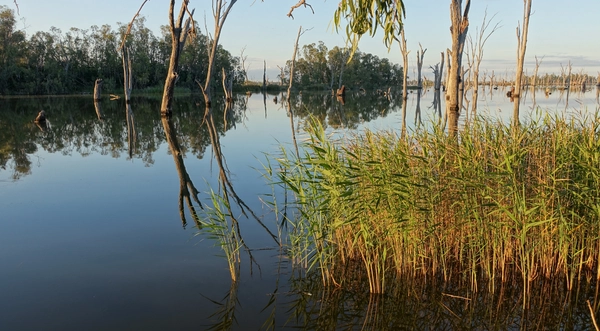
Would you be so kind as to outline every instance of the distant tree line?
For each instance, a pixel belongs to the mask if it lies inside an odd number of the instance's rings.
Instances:
[[[402,85],[403,68],[399,65],[391,63],[388,58],[383,58],[357,50],[350,58],[350,49],[336,46],[329,50],[321,40],[318,44],[313,43],[303,46],[299,53],[299,58],[295,65],[294,80],[293,85],[305,88],[325,88],[329,89],[338,88],[342,85],[353,88],[360,88],[371,89],[387,87],[398,87]],[[288,61],[278,77],[282,85],[288,85],[291,61]]]
[[[67,33],[53,27],[47,32],[37,32],[28,37],[25,32],[17,29],[14,11],[5,6],[0,6],[0,94],[63,94],[92,91],[96,78],[104,79],[104,91],[117,92],[122,89],[123,74],[122,63],[118,49],[128,24],[119,24],[116,30],[109,25],[92,26],[88,29],[71,28]],[[135,22],[127,42],[131,55],[134,78],[133,85],[134,90],[159,87],[164,84],[170,53],[170,33],[168,28],[162,27],[160,37],[155,36],[150,29],[145,26],[145,17],[140,17]],[[197,33],[194,38],[188,38],[180,60],[180,75],[177,85],[185,88],[198,89],[194,79],[206,76],[207,65],[205,60],[207,56],[209,41],[207,36]],[[234,83],[239,84],[243,82],[244,73],[238,59],[220,46],[217,48],[215,84],[221,80],[221,68],[234,75]]]

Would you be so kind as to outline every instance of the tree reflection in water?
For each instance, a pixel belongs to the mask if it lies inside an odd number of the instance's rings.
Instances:
[[[179,211],[183,227],[187,226],[184,207],[184,201],[188,208],[197,227],[201,227],[201,224],[193,203],[194,200],[202,209],[202,205],[199,200],[198,197],[199,192],[192,181],[185,167],[182,151],[177,138],[176,130],[170,117],[166,116],[162,116],[162,122],[165,136],[174,160],[175,166],[179,176],[180,183],[179,196],[178,200]]]
[[[593,307],[597,307],[599,303],[595,285],[582,285],[572,292],[564,291],[565,281],[561,279],[535,282],[524,309],[522,283],[519,279],[507,282],[493,292],[486,290],[471,292],[459,281],[451,284],[429,279],[408,278],[395,285],[393,291],[384,295],[370,295],[357,278],[356,287],[349,290],[323,287],[321,278],[297,277],[290,280],[291,294],[287,295],[289,314],[288,319],[280,327],[298,328],[309,330],[507,330],[581,330],[590,329],[593,324],[586,300],[590,300]]]

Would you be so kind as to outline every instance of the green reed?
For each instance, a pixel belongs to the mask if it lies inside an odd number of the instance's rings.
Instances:
[[[215,245],[220,247],[227,261],[231,278],[234,283],[239,279],[239,269],[241,260],[240,251],[243,246],[243,242],[236,227],[237,220],[233,216],[233,212],[228,199],[222,195],[211,190],[209,193],[211,200],[211,204],[206,204],[200,223],[202,231],[198,232],[196,235],[206,236],[206,238],[215,242]]]
[[[293,193],[296,199],[289,205],[298,211],[293,217],[288,217],[289,256],[308,272],[317,271],[325,284],[347,286],[355,275],[363,275],[372,293],[383,293],[388,283],[401,276],[412,276],[466,282],[476,291],[482,279],[491,289],[516,277],[521,278],[525,295],[532,280],[564,276],[569,288],[583,277],[598,276],[600,244],[600,115],[568,117],[545,115],[517,128],[487,119],[478,119],[463,130],[457,138],[448,137],[439,127],[415,131],[402,138],[395,132],[367,132],[342,139],[331,139],[315,119],[309,127],[309,139],[303,144],[301,156],[283,153],[276,158],[282,171],[273,172],[272,181]]]

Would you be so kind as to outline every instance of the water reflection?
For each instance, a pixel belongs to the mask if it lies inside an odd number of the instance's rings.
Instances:
[[[582,285],[572,292],[564,292],[564,281],[560,280],[536,282],[524,306],[523,301],[523,291],[521,281],[508,282],[493,292],[486,290],[475,292],[464,291],[469,286],[461,286],[460,282],[449,284],[430,279],[406,279],[396,285],[392,293],[384,295],[371,295],[360,287],[360,280],[356,280],[356,288],[349,290],[323,287],[321,279],[294,278],[290,282],[292,294],[287,296],[290,319],[285,323],[285,327],[315,330],[335,330],[339,329],[358,330],[565,330],[589,330],[593,324],[587,301],[597,308],[600,303],[596,291],[597,285]]]
[[[193,202],[196,202],[202,209],[202,205],[198,198],[199,192],[190,177],[185,167],[182,150],[177,138],[176,131],[171,118],[165,116],[161,118],[167,143],[168,143],[171,154],[173,157],[175,165],[179,178],[180,183],[179,188],[179,196],[178,200],[179,212],[183,226],[184,228],[187,224],[184,207],[184,201],[188,208],[193,220],[198,227],[201,227],[200,221],[194,206]]]
[[[75,153],[85,156],[96,153],[118,158],[125,154],[128,159],[141,159],[147,167],[154,164],[154,154],[166,139],[162,132],[164,125],[155,110],[160,103],[159,98],[134,98],[131,103],[135,108],[135,124],[132,110],[126,110],[126,118],[123,122],[122,112],[127,106],[123,100],[92,103],[88,97],[41,97],[37,98],[16,98],[0,99],[3,110],[0,114],[0,170],[13,172],[7,178],[17,180],[31,173],[33,155],[39,150],[67,155]],[[373,92],[348,91],[345,98],[339,99],[329,93],[305,93],[293,96],[288,104],[284,102],[284,109],[293,109],[293,116],[290,120],[296,127],[296,132],[303,128],[303,120],[312,115],[319,119],[325,128],[355,130],[360,126],[395,112],[404,113],[400,98],[388,98]],[[194,98],[180,98],[177,111],[171,120],[179,132],[181,152],[201,159],[210,141],[208,132]],[[596,87],[596,95],[580,93],[568,97],[566,90],[544,90],[545,98],[541,100],[536,99],[536,106],[551,111],[569,111],[573,109],[592,111],[600,105],[600,87]],[[445,116],[442,110],[444,101],[440,90],[430,94],[411,93],[406,108],[407,115],[416,126],[436,117],[440,119]],[[248,105],[253,95],[238,94],[231,105],[218,104],[214,107],[225,110],[215,112],[215,128],[220,133],[235,129],[246,120]],[[482,93],[479,98],[478,115],[495,116],[506,119],[510,116],[509,107],[509,99],[504,96],[505,90],[490,88],[490,93]],[[44,109],[47,117],[46,124],[33,122],[40,109]],[[265,118],[267,117],[267,100],[276,96],[258,95],[261,100]],[[420,102],[431,102],[427,112],[421,112]],[[574,96],[578,102],[571,102]],[[395,128],[401,129],[401,122]],[[537,108],[529,107],[530,111]]]
[[[161,118],[158,112],[160,99],[134,98],[129,108],[121,99],[96,105],[88,98],[62,98],[0,99],[4,111],[0,113],[0,179],[19,180],[48,163],[41,153],[69,156],[58,161],[71,164],[75,160],[93,155],[122,160],[113,163],[137,162],[160,171],[164,155],[168,169],[165,177],[173,173],[173,164],[179,178],[179,191],[166,198],[165,216],[172,212],[176,224],[175,195],[178,195],[179,215],[184,226],[191,216],[195,225],[206,231],[202,223],[211,215],[204,210],[215,206],[208,195],[199,194],[204,178],[194,177],[198,159],[206,159],[207,148],[217,167],[215,197],[222,207],[221,214],[230,222],[249,223],[261,233],[260,247],[278,247],[277,235],[268,231],[269,227],[255,221],[263,221],[262,215],[252,215],[242,199],[246,178],[234,183],[224,153],[238,163],[252,164],[256,159],[242,159],[222,148],[221,141],[226,136],[235,136],[225,146],[238,150],[252,148],[257,155],[274,144],[270,130],[284,129],[286,141],[301,133],[307,116],[314,113],[330,131],[362,128],[372,121],[386,119],[392,128],[399,129],[400,104],[381,95],[348,91],[345,99],[340,100],[328,93],[305,93],[295,96],[286,104],[280,95],[275,110],[270,109],[267,121],[267,100],[272,109],[274,95],[239,95],[232,104],[215,104],[207,117],[203,118],[204,109],[197,106],[193,96],[177,99],[172,118]],[[264,313],[265,328],[354,329],[589,329],[590,315],[585,304],[589,299],[596,311],[599,305],[595,292],[599,288],[594,284],[568,292],[562,290],[567,286],[559,280],[545,287],[535,283],[524,310],[520,282],[489,292],[468,293],[461,289],[460,281],[452,286],[432,280],[407,280],[386,296],[370,296],[363,291],[361,279],[356,279],[354,287],[349,290],[322,287],[321,279],[313,280],[295,276],[288,280],[289,261],[283,260],[277,263],[277,284],[269,283],[268,289],[259,296],[247,294],[247,288],[255,285],[254,280],[243,280],[245,268],[240,269],[239,259],[233,259],[232,280],[220,289],[225,293],[212,301],[218,308],[212,318],[216,329],[243,329],[249,314],[259,314],[252,308],[268,306]],[[405,105],[407,131],[413,123],[427,123],[427,118],[441,115],[442,99],[438,93],[413,93]],[[509,101],[504,95],[483,93],[479,110],[498,115]],[[73,238],[65,239],[70,229],[82,226],[75,223],[57,228],[57,245],[71,254],[79,254],[81,247],[67,245]],[[105,273],[91,272],[79,278],[100,274],[107,279],[85,285],[94,288],[110,287],[122,275],[120,265]],[[583,95],[572,92],[570,103],[579,107],[578,98],[593,111],[600,93],[598,88],[595,93]],[[42,130],[32,121],[40,109],[44,109],[51,125]],[[558,91],[536,101],[543,107],[555,107],[560,99]],[[273,261],[285,254],[271,249],[264,278],[274,269]],[[106,260],[125,255],[118,251],[108,258],[102,257],[98,269],[105,271]],[[240,233],[233,227],[240,241],[250,236],[242,224]],[[242,245],[241,252],[250,252],[258,261],[260,253]],[[182,286],[196,297],[200,291],[188,290],[198,283],[186,283]],[[93,236],[90,245],[100,238],[98,252],[105,252],[101,237]],[[421,110],[420,103],[436,100],[430,109]],[[115,229],[127,244],[133,238]],[[202,279],[210,277],[195,270],[194,278]],[[115,225],[103,222],[104,227],[114,229],[127,223]],[[57,209],[69,210],[74,206],[57,204]],[[217,273],[219,267],[203,270],[207,274]],[[153,257],[145,257],[151,266],[157,264]],[[260,134],[264,139],[245,143]],[[89,205],[103,204],[105,200],[94,200]],[[137,270],[132,272],[131,279],[139,278]],[[172,279],[172,274],[165,272],[164,279]],[[22,256],[14,255],[17,262],[23,261]],[[40,178],[31,175],[32,183]],[[102,163],[103,170],[112,171]],[[248,244],[258,242],[254,237]],[[89,233],[101,233],[95,229]]]

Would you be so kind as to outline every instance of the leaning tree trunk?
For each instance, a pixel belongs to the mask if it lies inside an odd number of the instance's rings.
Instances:
[[[287,102],[290,103],[291,97],[291,92],[293,81],[294,69],[296,56],[298,47],[299,39],[302,33],[302,26],[300,26],[295,44],[290,68],[290,72],[289,83],[287,91]]]
[[[468,15],[470,7],[470,0],[467,0],[464,11],[462,11],[462,0],[452,0],[450,5],[452,46],[450,53],[450,58],[448,62],[448,75],[446,99],[446,110],[448,117],[449,124],[448,128],[449,134],[455,136],[458,131],[458,120],[460,111],[459,106],[459,86],[461,74],[463,52],[469,24]]]
[[[166,116],[170,115],[172,112],[175,85],[178,79],[178,67],[180,54],[185,44],[188,35],[192,30],[189,29],[193,17],[194,11],[189,12],[187,6],[188,0],[184,0],[181,6],[181,8],[176,22],[174,18],[174,8],[175,0],[171,0],[170,4],[169,19],[169,25],[171,33],[171,53],[168,70],[165,82],[161,107],[161,115]],[[190,13],[184,24],[182,23],[186,13]]]
[[[532,0],[524,0],[524,13],[523,20],[522,35],[519,27],[517,27],[518,53],[517,70],[515,82],[515,93],[513,93],[514,102],[513,119],[513,123],[515,126],[519,124],[519,112],[521,89],[523,70],[524,61],[526,49],[528,30],[529,20],[531,12],[531,6]]]

